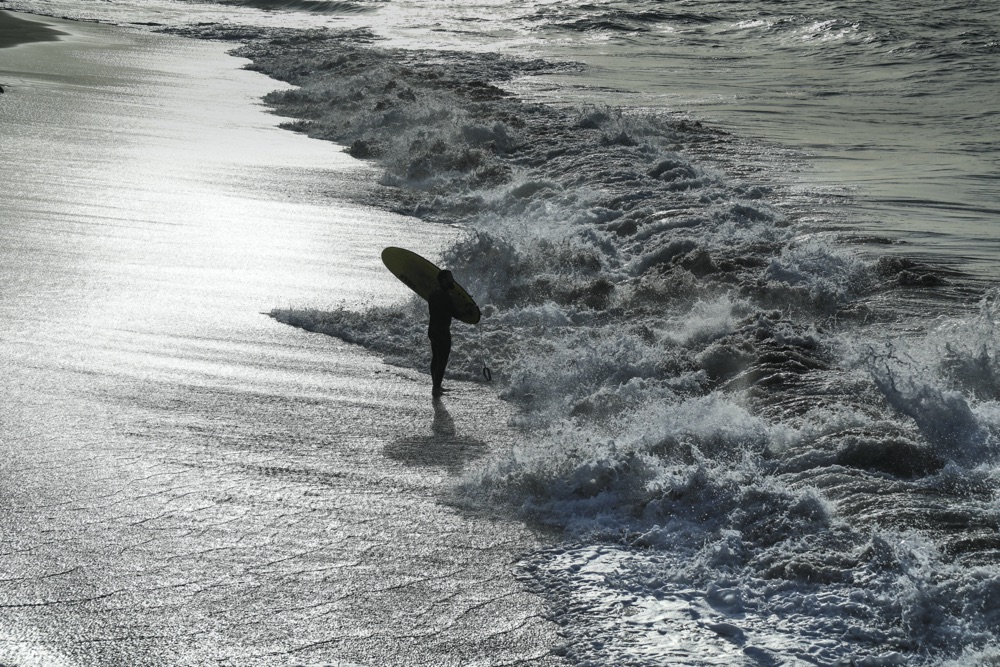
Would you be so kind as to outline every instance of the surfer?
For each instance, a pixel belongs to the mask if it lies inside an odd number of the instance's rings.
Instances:
[[[406,249],[395,247],[387,247],[381,253],[382,261],[391,272],[417,294],[428,302],[429,314],[428,336],[430,340],[432,353],[431,370],[433,385],[433,394],[436,398],[445,392],[442,383],[451,350],[451,323],[453,318],[472,325],[479,324],[481,313],[475,302],[462,286],[456,283],[450,271],[441,269],[426,259]],[[488,376],[489,370],[484,367],[484,376]]]
[[[461,315],[455,309],[451,293],[455,283],[452,273],[447,270],[441,270],[437,275],[438,287],[427,297],[429,312],[428,336],[430,340],[432,353],[431,372],[433,385],[432,396],[440,396],[446,391],[442,386],[443,378],[450,354],[451,346],[451,334],[450,330],[452,318]]]

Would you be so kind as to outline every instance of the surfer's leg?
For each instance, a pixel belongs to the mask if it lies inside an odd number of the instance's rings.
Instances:
[[[431,362],[431,372],[433,387],[435,391],[439,390],[443,380],[444,368],[442,361],[441,345],[439,340],[432,337],[431,342],[432,359]]]
[[[436,336],[431,338],[432,359],[431,366],[431,372],[434,392],[438,393],[442,391],[442,384],[450,353],[451,343],[450,336]]]
[[[443,379],[448,364],[451,346],[451,339],[449,337],[441,342],[440,359],[441,357],[440,366],[440,378],[438,384],[439,388]]]

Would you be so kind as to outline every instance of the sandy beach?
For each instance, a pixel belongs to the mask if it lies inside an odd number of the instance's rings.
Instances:
[[[338,664],[389,665],[555,664],[556,635],[543,606],[515,577],[520,556],[544,543],[520,523],[471,514],[447,503],[449,486],[465,463],[509,442],[506,407],[482,384],[460,385],[453,396],[434,405],[427,374],[390,367],[359,348],[277,323],[265,314],[275,307],[386,303],[408,297],[378,261],[382,246],[401,243],[432,256],[454,232],[337,200],[337,193],[370,186],[371,174],[334,145],[284,131],[257,101],[279,85],[225,54],[228,46],[0,12],[2,51],[0,82],[5,88],[0,142],[7,169],[3,191],[5,215],[0,234],[0,356],[4,361],[0,531],[0,662],[22,665],[245,665]]]

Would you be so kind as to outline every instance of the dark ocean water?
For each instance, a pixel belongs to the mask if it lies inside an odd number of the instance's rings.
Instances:
[[[516,515],[558,529],[564,541],[521,562],[521,575],[548,599],[564,633],[566,659],[576,664],[866,664],[993,664],[1000,659],[1000,468],[1000,347],[995,262],[998,256],[1000,17],[988,3],[643,2],[180,3],[7,3],[15,8],[120,22],[152,22],[184,36],[238,40],[250,67],[297,86],[265,98],[298,131],[335,142],[384,171],[363,202],[461,228],[461,239],[440,255],[489,313],[478,331],[459,332],[452,371],[473,382],[486,361],[502,393],[517,409],[518,444],[464,470],[452,502]],[[361,344],[399,365],[423,367],[422,304],[365,310],[276,309],[277,319]]]

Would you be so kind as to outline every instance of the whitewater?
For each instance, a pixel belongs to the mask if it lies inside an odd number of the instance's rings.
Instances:
[[[416,244],[426,222],[448,231],[434,258],[450,268],[488,314],[477,330],[456,324],[450,376],[457,385],[481,389],[483,365],[491,367],[495,390],[511,407],[512,442],[455,470],[440,501],[470,512],[515,518],[548,537],[514,565],[520,581],[543,600],[560,637],[546,658],[586,665],[979,665],[1000,662],[1000,338],[996,262],[1000,255],[1000,133],[996,105],[1000,81],[1000,17],[982,3],[816,2],[396,2],[86,2],[17,0],[3,4],[13,10],[104,22],[199,40],[223,40],[256,71],[288,84],[262,98],[290,131],[335,143],[378,175],[343,197],[412,219]],[[375,305],[296,303],[272,303],[275,321],[361,346],[401,373],[426,371],[425,304],[415,299]],[[466,388],[450,401],[476,396]]]

